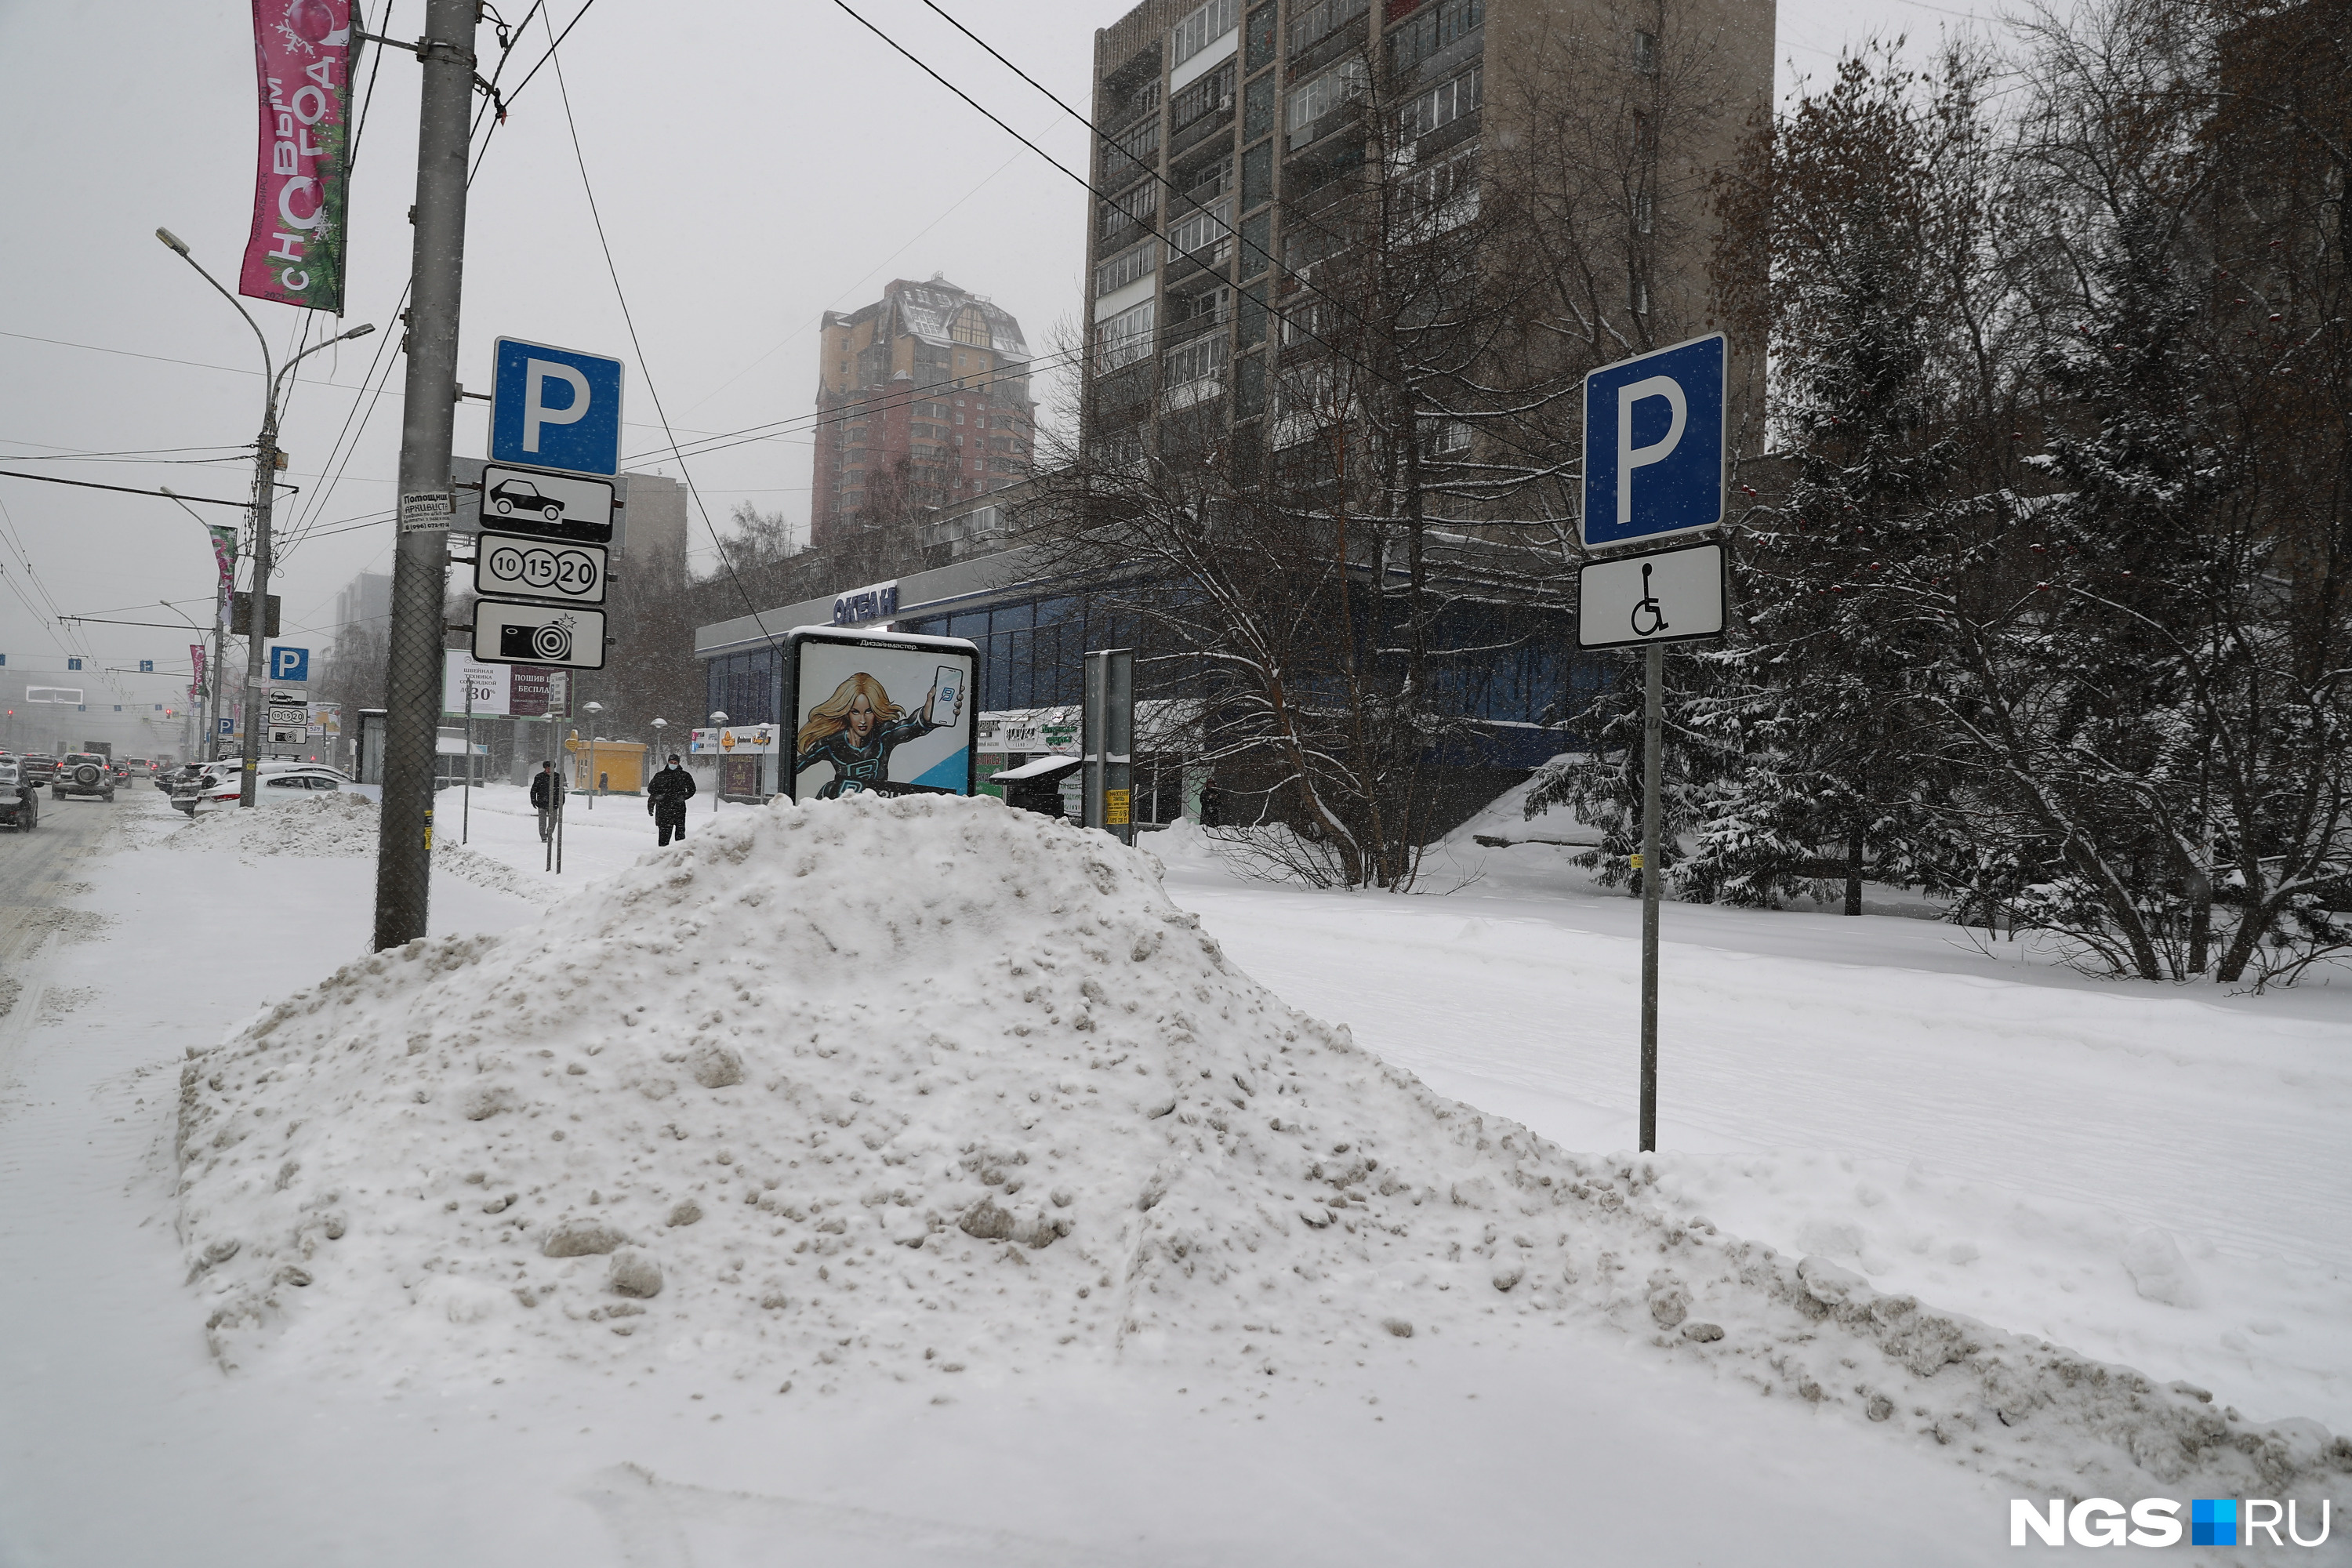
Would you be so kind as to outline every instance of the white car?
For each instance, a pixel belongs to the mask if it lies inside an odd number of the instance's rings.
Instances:
[[[341,791],[352,782],[335,769],[302,764],[259,772],[256,795],[257,805],[281,805],[314,799],[319,793]],[[223,773],[208,773],[196,797],[196,804],[206,808],[226,805],[234,807],[241,799],[241,775],[235,770]]]

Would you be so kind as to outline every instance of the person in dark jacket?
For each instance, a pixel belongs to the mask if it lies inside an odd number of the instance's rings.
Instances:
[[[658,831],[658,847],[667,847],[674,837],[682,841],[686,835],[687,803],[697,794],[697,785],[689,772],[682,766],[677,753],[669,754],[667,763],[646,785],[647,806]]]
[[[540,773],[532,777],[529,793],[530,802],[538,815],[540,836],[543,843],[551,837],[555,812],[560,809],[562,784],[551,762],[545,762]]]

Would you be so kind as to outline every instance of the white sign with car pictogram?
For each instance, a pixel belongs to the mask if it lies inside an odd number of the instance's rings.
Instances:
[[[475,586],[478,595],[510,595],[599,605],[605,600],[607,552],[600,546],[539,539],[513,538],[485,532],[481,537],[476,561]]]
[[[611,481],[566,473],[491,465],[482,470],[479,518],[485,530],[583,543],[609,544],[614,531],[614,486]]]

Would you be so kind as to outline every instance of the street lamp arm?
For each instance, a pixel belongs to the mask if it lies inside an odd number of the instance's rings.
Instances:
[[[191,266],[234,307],[254,332],[263,353],[266,377],[272,377],[272,361],[267,339],[254,319],[232,292],[226,289],[195,260],[184,243],[180,242],[166,230],[156,230],[159,239]],[[268,381],[272,389],[272,401],[274,405],[275,379]]]
[[[369,335],[376,330],[373,323],[367,323],[335,337],[325,340],[296,355],[278,372],[272,384],[272,398],[275,402],[279,386],[301,361],[312,354],[348,341]]]

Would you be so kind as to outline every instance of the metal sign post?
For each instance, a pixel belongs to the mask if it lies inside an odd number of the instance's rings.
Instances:
[[[1718,527],[1724,515],[1726,454],[1726,340],[1715,333],[1595,370],[1585,378],[1584,506],[1579,538],[1588,551],[1651,542]],[[1662,852],[1663,643],[1717,637],[1725,626],[1724,552],[1713,542],[1661,552],[1591,561],[1580,573],[1578,638],[1580,647],[1643,647],[1643,842],[1638,861],[1643,901],[1640,1025],[1639,1148],[1656,1150]]]
[[[1131,648],[1091,651],[1085,655],[1081,751],[1083,761],[1083,825],[1109,831],[1124,843],[1133,843],[1132,800],[1133,656]]]

